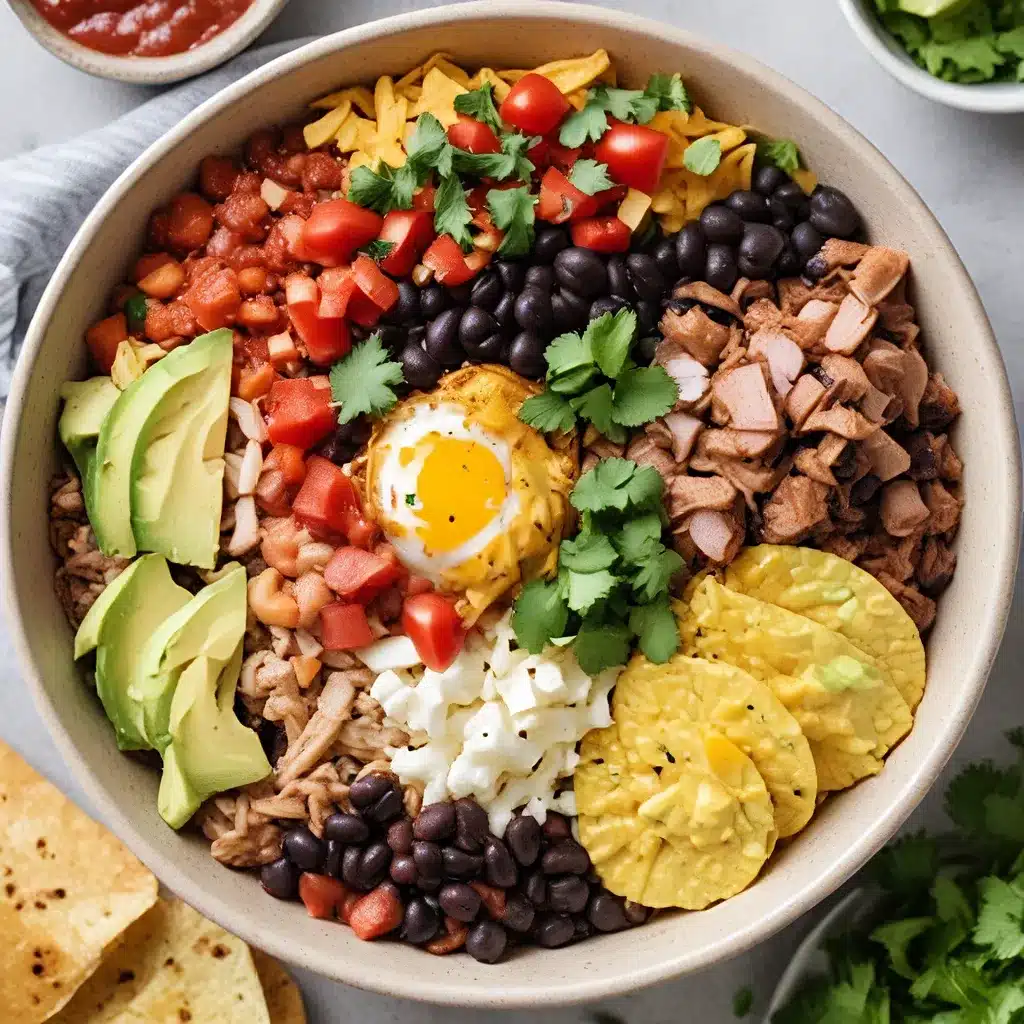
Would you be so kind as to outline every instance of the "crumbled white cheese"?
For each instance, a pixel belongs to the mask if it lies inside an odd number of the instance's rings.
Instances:
[[[611,724],[608,695],[621,670],[612,668],[592,678],[581,670],[570,648],[549,647],[539,656],[515,648],[509,613],[496,626],[491,640],[472,633],[456,661],[443,673],[419,669],[382,671],[371,688],[371,695],[381,704],[389,721],[425,741],[390,751],[392,769],[403,782],[422,782],[425,803],[472,796],[488,811],[492,831],[500,835],[518,806],[542,822],[550,808],[570,815],[576,811],[572,789],[556,794],[561,779],[571,776],[578,761],[576,745],[587,731]]]

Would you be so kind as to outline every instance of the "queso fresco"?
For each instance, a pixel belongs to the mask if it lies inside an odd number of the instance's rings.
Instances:
[[[407,73],[315,98],[305,122],[257,131],[239,154],[204,157],[193,185],[150,215],[143,252],[85,338],[95,375],[66,383],[59,432],[72,462],[51,496],[57,591],[77,633],[75,650],[123,750],[153,750],[162,767],[158,809],[170,828],[201,828],[221,865],[257,871],[266,893],[349,925],[361,939],[390,938],[491,963],[524,942],[550,948],[635,925],[670,907],[698,911],[751,885],[779,842],[799,842],[822,799],[882,770],[886,754],[909,732],[927,680],[923,642],[954,569],[962,468],[947,431],[960,412],[956,396],[929,364],[907,288],[912,255],[871,243],[854,202],[803,166],[797,144],[711,119],[672,69],[625,89],[604,50],[527,70],[464,69],[438,53]]]

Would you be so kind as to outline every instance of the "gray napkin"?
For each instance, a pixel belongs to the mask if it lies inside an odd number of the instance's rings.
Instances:
[[[245,53],[218,69],[164,92],[106,126],[66,143],[45,146],[26,154],[0,162],[0,412],[5,404],[15,363],[27,326],[54,268],[83,220],[116,177],[147,147],[201,103],[243,75],[308,40],[282,42]]]

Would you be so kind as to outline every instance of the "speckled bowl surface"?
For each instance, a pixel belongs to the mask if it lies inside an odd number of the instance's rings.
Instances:
[[[514,1],[441,7],[373,23],[324,38],[266,65],[205,103],[139,158],[101,200],[70,246],[40,304],[22,354],[3,430],[0,571],[10,625],[26,679],[62,753],[108,823],[171,889],[211,918],[278,957],[353,985],[401,996],[492,1009],[553,1005],[619,995],[720,961],[770,936],[838,887],[888,839],[927,791],[956,745],[981,694],[1006,621],[1018,551],[1020,475],[1016,425],[1003,364],[978,295],[950,242],[917,194],[883,157],[843,120],[797,86],[744,55],[628,13],[562,3]],[[60,383],[86,371],[82,331],[101,314],[110,288],[122,279],[140,248],[149,211],[191,181],[203,154],[235,150],[255,128],[299,115],[310,99],[346,83],[371,81],[381,73],[399,75],[434,51],[445,50],[465,65],[525,67],[601,47],[611,51],[624,82],[638,84],[655,70],[681,70],[698,101],[716,116],[796,140],[821,177],[847,191],[865,215],[873,240],[905,248],[912,254],[914,293],[929,358],[958,392],[964,409],[954,438],[966,465],[966,505],[958,545],[960,564],[928,642],[929,683],[913,732],[891,755],[882,774],[828,801],[805,832],[777,851],[763,875],[745,892],[702,913],[665,913],[647,926],[556,951],[523,950],[497,966],[483,966],[467,956],[433,958],[403,944],[360,942],[344,927],[310,919],[301,906],[269,899],[252,876],[217,867],[201,837],[170,832],[156,813],[157,774],[117,752],[109,724],[72,662],[72,636],[50,585],[54,564],[47,537],[48,479],[57,465],[56,426]]]
[[[270,24],[285,5],[288,0],[255,0],[239,19],[205,43],[185,52],[161,57],[128,57],[105,54],[79,44],[49,24],[29,0],[7,0],[22,23],[41,45],[67,64],[96,76],[141,85],[165,85],[195,76],[221,64],[243,50]]]

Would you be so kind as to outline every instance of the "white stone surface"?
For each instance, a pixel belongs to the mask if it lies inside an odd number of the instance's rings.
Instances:
[[[752,53],[815,93],[867,135],[908,178],[936,212],[973,275],[991,317],[1011,373],[1018,410],[1024,402],[1024,356],[1021,281],[1024,270],[1024,206],[1021,202],[1021,164],[1024,148],[1024,115],[988,116],[957,112],[930,103],[893,82],[859,46],[834,4],[819,0],[708,0],[631,0],[630,10],[677,24]],[[4,4],[0,9],[0,158],[101,125],[146,98],[153,91],[92,79],[63,65],[34,43]],[[806,919],[750,953],[708,971],[599,1007],[632,1024],[676,1024],[681,1020],[723,1024],[732,1020],[731,1001],[734,990],[749,984],[755,991],[755,1014],[766,1005],[772,985],[810,921]],[[299,972],[313,1024],[479,1024],[488,1019],[504,1024],[584,1024],[595,1008],[493,1014],[446,1010],[363,993]],[[1004,755],[1001,730],[1024,721],[1024,702],[1020,698],[1020,663],[1024,648],[1020,586],[1006,640],[980,709],[954,761]],[[82,795],[52,746],[18,678],[9,644],[0,632],[0,734],[77,799]],[[337,30],[379,17],[428,5],[402,0],[293,0],[267,36],[268,41]],[[914,825],[941,821],[941,786],[937,786],[913,820]]]

